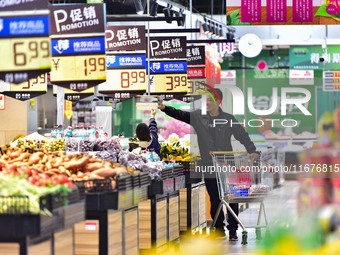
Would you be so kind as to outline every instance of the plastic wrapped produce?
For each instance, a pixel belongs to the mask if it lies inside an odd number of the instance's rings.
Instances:
[[[81,140],[80,145],[80,151],[82,152],[86,152],[93,151],[93,149],[94,143],[92,141],[88,140]]]

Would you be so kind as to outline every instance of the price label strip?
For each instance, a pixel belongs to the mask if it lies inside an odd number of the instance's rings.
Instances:
[[[47,74],[43,74],[26,82],[22,83],[18,85],[14,84],[10,84],[10,91],[6,91],[2,92],[4,94],[10,97],[23,101],[36,97],[41,95],[46,94],[47,88],[47,78],[48,80]]]
[[[50,50],[50,40],[48,36],[49,32],[48,27],[48,16],[30,16],[26,17],[5,17],[0,20],[0,48],[5,50],[0,51],[0,59],[7,60],[0,62],[0,79],[6,82],[18,84],[29,80],[42,74],[50,71],[51,64],[50,59],[51,55]]]
[[[335,91],[339,91],[340,89],[340,72],[332,71],[324,71],[323,74],[323,91],[329,91],[327,92]]]

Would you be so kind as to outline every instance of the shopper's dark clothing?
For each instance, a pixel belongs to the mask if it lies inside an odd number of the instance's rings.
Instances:
[[[161,147],[158,140],[158,131],[157,124],[155,120],[155,118],[150,118],[149,123],[149,128],[152,139],[151,143],[147,148],[148,150],[152,149],[159,155],[160,155],[160,151]]]
[[[242,126],[238,122],[233,115],[226,113],[219,109],[219,116],[210,116],[209,113],[202,115],[200,109],[192,112],[187,112],[175,109],[175,108],[166,106],[163,111],[168,115],[172,117],[192,125],[197,134],[198,144],[202,160],[198,164],[201,166],[212,166],[213,164],[212,159],[209,153],[211,151],[232,151],[231,138],[232,135],[244,145],[248,153],[252,153],[256,152],[256,148],[254,144],[250,139],[248,134]],[[211,205],[211,216],[214,217],[220,202],[217,184],[214,172],[214,176],[206,176],[209,178],[205,178],[205,183],[210,197]],[[238,224],[232,215],[228,211],[228,224],[227,228],[230,230],[237,230]],[[220,213],[216,225],[217,228],[223,229],[224,224],[223,223],[224,218],[223,213]],[[227,120],[227,124],[217,124],[213,126],[214,119]],[[237,215],[238,215],[238,204],[229,204]]]
[[[256,148],[252,141],[250,140],[249,136],[243,127],[238,122],[234,116],[230,114],[223,112],[220,108],[219,115],[215,117],[211,117],[209,114],[205,115],[202,115],[200,110],[189,112],[178,110],[172,107],[166,106],[163,111],[168,115],[174,118],[182,121],[192,125],[195,130],[197,134],[198,144],[200,150],[200,154],[203,162],[213,162],[209,153],[211,151],[232,151],[231,138],[232,135],[244,145],[248,153],[252,153],[256,152]],[[213,127],[213,119],[220,119],[227,120],[229,124],[218,124]],[[230,126],[231,120],[233,124],[232,127]]]
[[[220,199],[218,195],[218,191],[217,182],[215,178],[209,178],[205,179],[205,184],[210,197],[211,206],[210,210],[210,214],[213,220],[217,211],[220,201]],[[228,219],[228,224],[227,229],[230,231],[236,231],[238,227],[238,224],[234,217],[233,217],[229,211],[227,211]],[[215,226],[217,229],[221,229],[223,232],[224,226],[224,222],[223,224],[224,218],[223,211],[222,209],[217,219]],[[239,211],[238,204],[236,203],[231,203],[228,205],[230,205],[234,212],[235,212],[237,216]],[[211,196],[210,194],[217,194],[217,196],[215,195]]]

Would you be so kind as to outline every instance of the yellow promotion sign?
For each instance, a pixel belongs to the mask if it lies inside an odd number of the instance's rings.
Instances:
[[[73,114],[72,107],[72,102],[67,100],[65,100],[65,106],[64,115],[67,120],[70,120]]]

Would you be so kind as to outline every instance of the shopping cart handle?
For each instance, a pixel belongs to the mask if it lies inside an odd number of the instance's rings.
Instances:
[[[249,152],[245,151],[210,151],[210,155],[216,154],[214,155],[221,154],[246,154]]]

